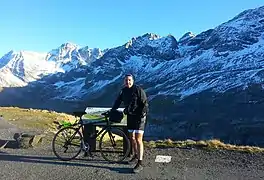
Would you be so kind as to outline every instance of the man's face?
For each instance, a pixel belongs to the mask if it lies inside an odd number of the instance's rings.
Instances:
[[[133,77],[131,76],[126,76],[124,80],[124,85],[129,88],[133,86]]]

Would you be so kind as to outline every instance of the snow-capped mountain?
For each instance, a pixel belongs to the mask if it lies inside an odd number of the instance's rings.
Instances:
[[[45,76],[54,74],[59,73],[66,73],[72,70],[91,63],[102,56],[104,52],[97,48],[91,49],[93,48],[85,47],[81,48],[74,44],[70,43],[66,43],[55,49],[54,49],[47,53],[41,53],[25,51],[16,52],[12,51],[9,52],[0,59],[0,81],[1,87],[18,87],[25,86],[29,83],[40,79]]]
[[[141,36],[135,37],[120,46],[102,51],[98,49],[81,48],[73,44],[63,44],[59,48],[43,54],[28,52],[11,52],[0,59],[0,78],[2,87],[14,87],[12,88],[4,88],[0,94],[0,101],[2,105],[18,105],[26,107],[33,107],[51,109],[62,111],[72,111],[77,108],[84,108],[88,106],[111,106],[122,84],[123,76],[127,73],[133,73],[137,84],[141,85],[146,90],[150,103],[150,120],[147,136],[154,138],[171,138],[184,139],[188,138],[199,139],[216,138],[235,143],[264,145],[264,141],[262,141],[264,124],[263,118],[264,78],[264,6],[258,8],[245,11],[225,23],[196,35],[190,32],[183,35],[178,41],[171,35],[162,37],[153,33],[147,33]]]

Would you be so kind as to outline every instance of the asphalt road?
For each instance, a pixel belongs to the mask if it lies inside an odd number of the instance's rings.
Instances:
[[[263,154],[251,154],[234,152],[220,151],[209,151],[193,149],[180,149],[176,148],[164,149],[145,149],[144,162],[144,170],[137,174],[130,172],[133,165],[129,165],[125,163],[121,164],[110,164],[103,160],[98,153],[93,159],[80,157],[74,161],[64,162],[56,159],[52,152],[50,147],[42,148],[32,149],[0,149],[0,180],[48,180],[53,179],[60,180],[98,179],[102,180],[111,179],[123,179],[127,180],[132,179],[166,179],[189,180],[255,180],[264,179],[264,158]],[[171,162],[167,163],[159,163],[155,162],[156,155],[167,155],[172,157]]]

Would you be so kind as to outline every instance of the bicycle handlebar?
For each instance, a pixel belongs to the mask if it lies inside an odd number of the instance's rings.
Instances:
[[[82,115],[87,114],[83,112],[74,112],[72,113],[75,117],[79,117],[81,119],[76,119],[74,123],[66,122],[62,121],[62,124],[57,121],[53,121],[53,124],[54,122],[57,126],[57,129],[59,129],[63,127],[72,126],[79,124],[82,120]],[[110,115],[111,110],[109,110],[100,114],[104,116],[105,116],[105,117],[107,120],[107,122]]]
[[[100,114],[106,117],[109,117],[110,113],[111,110],[109,110],[103,113]]]

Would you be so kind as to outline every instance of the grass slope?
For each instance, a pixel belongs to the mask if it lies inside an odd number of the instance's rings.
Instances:
[[[0,115],[2,115],[4,119],[9,121],[13,124],[20,128],[27,129],[37,129],[45,131],[56,131],[56,126],[52,121],[64,121],[73,122],[76,120],[74,116],[67,114],[63,113],[59,113],[52,111],[32,109],[26,109],[14,107],[0,107]],[[252,153],[259,152],[264,152],[264,148],[257,147],[251,146],[240,146],[228,144],[225,144],[219,140],[213,139],[214,140],[200,141],[187,140],[185,141],[174,141],[167,139],[168,140],[150,141],[144,141],[144,143],[147,147],[158,148],[168,148],[172,147],[185,148],[191,147],[192,148],[201,148],[209,150],[228,150],[244,152]],[[91,115],[87,115],[83,116],[87,119],[96,119],[101,116]]]
[[[199,148],[209,150],[226,150],[243,152],[250,153],[262,153],[264,152],[264,148],[257,147],[253,146],[243,146],[227,144],[224,143],[219,140],[215,139],[203,141],[204,140],[196,141],[191,140],[181,141],[173,141],[169,139],[165,140],[151,141],[145,142],[145,144],[147,147],[166,148],[174,147],[183,148]]]
[[[52,121],[68,121],[73,122],[75,119],[75,117],[67,114],[54,112],[54,111],[41,110],[33,109],[26,109],[14,107],[0,107],[0,115],[6,120],[20,128],[25,129],[31,129],[46,130],[51,128],[53,129],[55,125]]]

